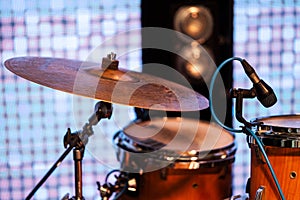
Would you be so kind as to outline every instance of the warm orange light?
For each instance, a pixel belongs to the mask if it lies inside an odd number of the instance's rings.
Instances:
[[[186,7],[182,7],[176,12],[174,20],[174,26],[175,30],[179,31],[187,35],[196,40],[202,44],[203,43],[211,36],[213,28],[213,20],[212,16],[210,12],[206,7],[202,6],[184,6]]]
[[[189,63],[187,63],[185,67],[186,67],[186,70],[188,74],[194,78],[200,78],[203,70],[203,67],[193,65]]]

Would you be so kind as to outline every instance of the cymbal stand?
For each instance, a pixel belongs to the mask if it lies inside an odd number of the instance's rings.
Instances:
[[[54,171],[62,162],[69,153],[73,148],[73,155],[75,174],[75,195],[70,199],[83,200],[84,198],[82,194],[82,161],[84,154],[85,145],[87,144],[89,136],[93,135],[93,131],[92,126],[95,126],[101,119],[106,118],[110,119],[112,112],[112,107],[110,103],[100,101],[95,104],[95,111],[89,119],[88,122],[83,127],[81,131],[76,131],[75,133],[71,133],[70,127],[64,137],[64,147],[67,148],[62,154],[59,158],[52,166],[44,176],[27,196],[26,199],[27,200],[31,199],[38,190],[45,182]],[[68,194],[62,199],[69,199]]]

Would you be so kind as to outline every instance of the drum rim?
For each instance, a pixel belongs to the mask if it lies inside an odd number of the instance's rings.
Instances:
[[[198,163],[199,168],[207,167],[211,167],[223,164],[225,162],[229,163],[233,163],[235,159],[235,154],[237,149],[235,139],[235,134],[230,133],[233,137],[233,142],[221,148],[205,151],[201,151],[192,156],[185,152],[179,153],[175,153],[171,150],[163,150],[159,158],[156,156],[151,157],[151,159],[164,162],[170,162],[173,168],[178,168],[179,163]],[[119,131],[113,136],[113,140],[114,145],[120,148],[124,151],[135,153],[146,153],[151,152],[151,150],[145,151],[142,146],[137,143],[136,142],[136,146],[132,145],[127,146],[119,142],[121,138],[117,137],[121,134],[127,138],[125,139],[130,139],[123,131]],[[135,149],[130,149],[129,146],[135,147]],[[202,154],[206,156],[198,158]],[[138,148],[142,149],[140,152]],[[114,141],[118,140],[118,142]]]
[[[290,137],[285,138],[281,136],[277,137],[272,136],[268,136],[260,135],[259,138],[261,141],[265,146],[269,146],[285,148],[300,148],[300,138]],[[247,138],[247,142],[250,144],[257,144],[256,140],[251,136],[248,136]]]
[[[286,148],[300,148],[300,128],[296,128],[287,126],[286,127],[270,125],[261,123],[258,123],[252,128],[265,146],[270,146]],[[298,114],[288,114],[284,115],[277,115],[265,117],[256,118],[250,121],[255,123],[260,122],[264,122],[262,121],[268,119],[285,118],[283,117],[289,118],[287,117],[292,118],[299,117],[300,120],[300,115]],[[258,144],[252,136],[248,136],[246,141],[250,144]]]

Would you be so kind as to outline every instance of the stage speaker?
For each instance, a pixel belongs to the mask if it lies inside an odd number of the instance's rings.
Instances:
[[[214,68],[204,65],[193,65],[194,62],[189,61],[196,60],[199,53],[199,45],[207,51],[217,67],[225,60],[233,56],[233,41],[232,37],[233,27],[233,0],[161,0],[141,0],[141,22],[142,28],[151,27],[158,27],[173,30],[181,33],[191,38],[193,42],[187,40],[183,37],[170,38],[163,41],[171,52],[164,49],[151,48],[150,44],[153,39],[149,34],[142,32],[142,60],[144,65],[148,63],[159,63],[171,67],[185,77],[191,85],[193,89],[208,98],[208,87],[207,82],[212,76]],[[221,75],[226,90],[232,89],[232,65],[228,63],[221,71]],[[152,67],[143,67],[143,72],[148,73],[168,79],[172,81],[181,82],[176,78],[172,77],[172,73],[162,74],[161,71]],[[232,121],[232,102],[227,96],[227,101],[226,105],[225,124],[231,127]],[[200,111],[200,119],[210,121],[211,117],[210,109]],[[184,59],[175,53],[180,51],[186,53],[188,59]],[[158,33],[155,37],[160,37]],[[218,101],[223,101],[221,97]]]

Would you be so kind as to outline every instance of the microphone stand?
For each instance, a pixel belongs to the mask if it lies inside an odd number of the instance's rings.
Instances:
[[[243,99],[246,98],[253,98],[257,96],[256,91],[254,87],[249,90],[247,89],[233,89],[230,91],[230,95],[232,98],[236,98],[236,118],[237,120],[245,125],[246,126],[242,127],[242,131],[248,136],[252,136],[257,142],[257,144],[261,152],[264,157],[265,161],[266,162],[276,186],[282,200],[285,200],[284,195],[281,188],[275,173],[266,153],[264,149],[263,144],[257,136],[256,137],[254,132],[253,134],[251,130],[252,126],[254,126],[258,125],[262,122],[247,122],[243,116],[242,108],[243,110]],[[261,196],[264,191],[262,190],[258,190],[256,194],[255,199],[261,199]]]
[[[89,119],[87,123],[83,126],[82,130],[71,134],[71,128],[68,128],[67,132],[64,137],[64,147],[67,148],[59,158],[52,166],[44,176],[27,196],[25,200],[30,200],[37,191],[44,183],[70,152],[73,148],[73,155],[75,174],[75,195],[70,199],[78,200],[84,200],[82,193],[82,160],[84,155],[85,145],[87,144],[89,136],[93,135],[93,131],[92,126],[96,125],[101,119],[106,118],[110,119],[112,112],[112,107],[110,103],[104,102],[99,101],[95,106],[95,111]],[[68,194],[63,197],[64,200],[69,199],[69,195]]]
[[[249,90],[250,89],[236,89],[234,88],[230,90],[230,95],[232,98],[236,98],[236,106],[235,111],[236,119],[240,122],[244,124],[245,126],[249,128],[253,126],[258,124],[258,123],[246,121],[244,117],[243,116],[243,99],[246,98],[253,98],[257,97],[255,88],[254,87]]]

